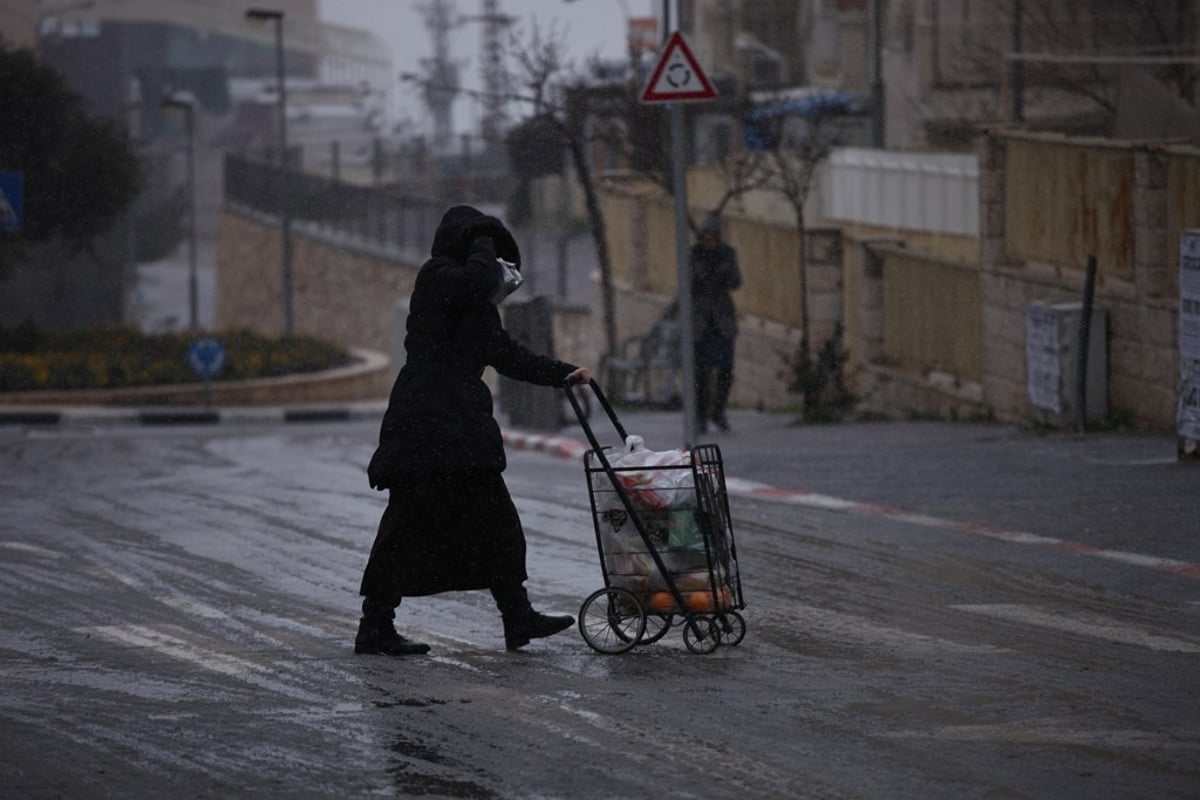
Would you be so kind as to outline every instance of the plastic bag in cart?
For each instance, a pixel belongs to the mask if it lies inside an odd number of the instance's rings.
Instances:
[[[626,437],[624,450],[610,462],[616,479],[627,492],[632,503],[642,510],[657,510],[682,507],[693,502],[694,494],[691,469],[691,452],[686,450],[653,451],[646,448],[642,436],[631,435]],[[620,508],[622,504],[619,497],[604,484],[608,477],[601,472],[593,475],[593,487],[603,495],[605,508]]]

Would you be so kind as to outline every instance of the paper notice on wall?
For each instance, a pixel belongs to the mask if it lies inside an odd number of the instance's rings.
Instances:
[[[1179,279],[1180,301],[1179,312],[1180,354],[1182,359],[1200,360],[1200,230],[1189,230],[1182,233],[1181,241]]]
[[[1200,440],[1200,360],[1181,360],[1181,376],[1177,412],[1177,432],[1179,436],[1189,439]]]
[[[1061,413],[1059,334],[1058,317],[1046,306],[1034,304],[1027,307],[1026,324],[1026,349],[1028,392],[1031,405],[1056,413]]]
[[[1179,280],[1180,301],[1179,314],[1180,383],[1177,414],[1177,431],[1180,436],[1190,439],[1200,439],[1200,230],[1186,230],[1181,236]]]

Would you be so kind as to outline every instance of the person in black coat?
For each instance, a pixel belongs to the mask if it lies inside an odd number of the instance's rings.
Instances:
[[[420,268],[410,300],[405,343],[407,359],[392,388],[368,475],[372,488],[389,490],[389,498],[362,579],[363,612],[355,642],[355,652],[402,655],[426,653],[430,647],[398,635],[392,622],[402,598],[460,590],[490,589],[502,616],[506,647],[514,649],[572,626],[571,616],[545,616],[533,610],[524,587],[526,543],[519,517],[501,474],[507,464],[500,429],[493,415],[492,395],[481,374],[488,365],[507,377],[549,387],[592,379],[589,370],[531,352],[511,339],[503,327],[497,304],[520,283],[498,258],[519,270],[520,254],[514,238],[501,221],[466,205],[448,208],[435,234],[430,259]]]
[[[706,431],[708,419],[712,421],[723,431],[729,431],[726,408],[733,380],[734,354],[737,331],[737,318],[731,292],[740,287],[742,280],[736,249],[721,240],[719,220],[709,216],[699,228],[699,241],[693,246],[690,257],[693,311],[693,339],[695,343],[695,384],[697,421],[700,432]]]

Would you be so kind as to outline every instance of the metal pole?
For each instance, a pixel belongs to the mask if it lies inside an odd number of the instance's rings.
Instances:
[[[672,142],[673,190],[675,201],[675,224],[679,293],[679,312],[682,363],[682,393],[684,417],[684,445],[689,448],[695,444],[697,420],[693,329],[691,279],[688,248],[687,199],[684,156],[684,130],[683,109],[681,103],[672,103],[670,110],[670,125]]]
[[[876,148],[882,148],[886,146],[885,127],[885,103],[882,74],[882,45],[883,39],[882,16],[882,0],[874,0],[872,11],[872,77],[871,90],[873,110],[872,123],[872,135],[873,143]]]
[[[679,293],[678,302],[681,366],[681,390],[684,422],[683,427],[684,446],[690,448],[695,445],[697,428],[696,405],[692,288],[688,244],[687,200],[683,105],[677,102],[670,104],[669,119],[672,144],[673,190],[675,205],[675,231]],[[662,41],[664,46],[670,37],[671,23],[671,0],[663,0],[662,6],[663,20]]]
[[[1019,59],[1013,59],[1011,66],[1011,122],[1020,124],[1024,119],[1023,96],[1023,62]],[[1022,13],[1022,0],[1013,0],[1012,37],[1012,51],[1019,54],[1023,49]]]
[[[1095,255],[1089,255],[1087,259],[1084,293],[1079,324],[1076,378],[1076,421],[1078,434],[1085,434],[1087,427],[1087,370],[1089,358],[1091,321],[1093,309],[1095,280],[1097,268],[1097,261]]]
[[[278,108],[280,158],[279,184],[280,202],[282,258],[282,286],[285,336],[291,337],[294,332],[291,225],[287,128],[286,111],[286,85],[283,40],[283,12],[274,18],[275,25],[276,67],[279,99]]]
[[[189,286],[189,330],[198,330],[197,246],[195,151],[195,131],[194,118],[196,106],[195,99],[190,96],[186,99],[177,96],[164,98],[162,108],[181,111],[185,114],[186,156],[187,161],[186,170],[188,220]]]
[[[195,152],[194,107],[189,103],[185,108],[185,118],[187,142],[187,170],[189,221],[189,311],[190,327],[193,331],[198,329],[197,242]]]

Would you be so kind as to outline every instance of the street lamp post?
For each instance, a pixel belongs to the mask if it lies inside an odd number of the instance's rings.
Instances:
[[[188,225],[189,271],[189,315],[190,329],[194,331],[198,329],[197,272],[196,182],[195,173],[195,134],[194,121],[196,101],[189,95],[181,93],[165,98],[162,102],[162,108],[184,112],[187,144],[187,181],[189,221]]]
[[[275,26],[275,47],[278,101],[278,126],[279,170],[278,181],[282,258],[282,289],[285,336],[291,337],[294,332],[291,227],[286,109],[286,93],[283,36],[283,26],[284,12],[265,8],[251,8],[245,12],[246,19],[273,22]]]

